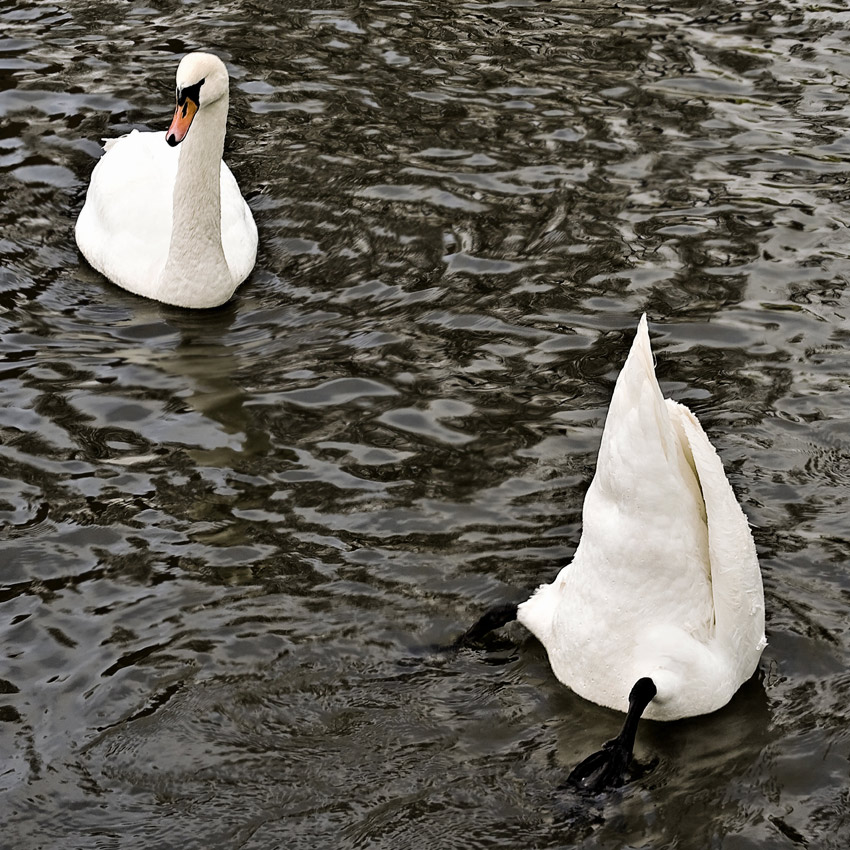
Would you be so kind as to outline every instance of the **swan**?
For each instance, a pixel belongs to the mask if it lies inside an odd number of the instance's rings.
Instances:
[[[489,611],[453,644],[465,646],[515,618],[541,640],[556,678],[586,700],[627,714],[620,734],[573,769],[568,783],[594,792],[623,782],[641,716],[664,722],[712,712],[724,706],[755,670],[765,645],[763,587],[755,547],[747,520],[724,473],[722,463],[694,414],[685,406],[663,396],[656,380],[646,318],[643,314],[629,354],[615,386],[603,432],[595,474],[583,503],[581,539],[571,562],[520,605],[503,605]]]
[[[222,159],[229,97],[229,76],[223,61],[209,53],[190,53],[180,61],[176,76],[177,106],[167,133],[136,131],[105,143],[105,152],[93,170],[86,198],[75,227],[77,245],[88,263],[114,283],[138,295],[186,308],[211,308],[226,302],[255,265],[257,246],[257,227],[234,177]]]

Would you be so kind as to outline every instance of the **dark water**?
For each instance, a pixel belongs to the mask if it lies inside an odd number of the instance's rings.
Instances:
[[[0,781],[4,847],[61,848],[845,848],[850,840],[850,578],[848,572],[850,221],[850,13],[842,2],[532,2],[285,4],[270,1],[194,4],[155,0],[147,7],[123,3],[6,3],[0,6],[0,327],[2,351]],[[540,646],[516,627],[484,651],[447,658],[424,648],[453,638],[483,608],[547,582],[573,550],[609,395],[641,311],[648,311],[664,391],[694,408],[714,440],[754,528],[766,585],[769,642],[758,676],[719,714],[641,728],[638,757],[659,762],[649,774],[590,809],[557,790],[572,765],[618,729],[620,716],[579,700],[553,679]],[[220,53],[233,75],[227,157],[257,217],[261,246],[257,269],[226,308],[193,314],[139,299],[108,284],[81,261],[71,232],[102,137],[168,125],[177,58],[200,46]]]

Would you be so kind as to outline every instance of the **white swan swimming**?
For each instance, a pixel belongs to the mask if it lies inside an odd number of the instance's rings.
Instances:
[[[543,643],[555,676],[579,695],[595,703],[628,713],[622,733],[574,769],[572,783],[597,789],[621,780],[632,752],[637,724],[642,714],[655,720],[670,720],[712,712],[724,706],[754,672],[766,643],[762,580],[750,527],[725,475],[721,461],[695,416],[683,405],[663,397],[656,379],[645,315],[617,381],[602,436],[595,475],[584,500],[582,535],[573,559],[550,584],[542,585],[524,604],[502,606],[487,614],[455,643],[458,647],[515,618]]]
[[[181,307],[209,308],[226,302],[255,265],[258,228],[229,168],[222,160],[229,95],[229,77],[223,61],[209,53],[192,53],[184,57],[177,68],[177,106],[168,132],[133,132],[105,144],[105,153],[94,168],[83,208],[76,223],[75,235],[80,251],[92,266],[116,284],[136,294]]]

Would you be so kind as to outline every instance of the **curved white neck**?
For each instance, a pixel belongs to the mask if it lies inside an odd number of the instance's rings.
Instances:
[[[235,284],[224,255],[221,238],[221,166],[229,98],[225,96],[198,111],[188,133],[180,146],[179,161],[173,194],[172,231],[168,257],[160,276],[159,287],[169,303],[190,307],[211,306],[222,303],[232,294]]]

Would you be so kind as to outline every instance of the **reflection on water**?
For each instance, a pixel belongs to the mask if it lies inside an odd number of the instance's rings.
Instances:
[[[0,303],[3,565],[0,593],[0,764],[5,833],[15,846],[192,846],[219,847],[846,846],[848,835],[848,484],[850,375],[846,172],[849,58],[843,6],[774,1],[663,6],[585,2],[303,4],[287,11],[270,2],[49,5],[30,1],[0,10]],[[618,728],[617,715],[581,701],[554,681],[541,648],[517,628],[485,651],[447,659],[422,648],[449,640],[487,603],[523,597],[573,553],[607,402],[640,312],[649,312],[663,389],[697,412],[717,446],[754,529],[766,583],[769,643],[757,678],[717,715],[643,727],[637,755],[653,768],[626,790],[589,809],[558,790],[570,767]],[[229,306],[194,314],[140,300],[108,284],[80,260],[71,232],[102,137],[167,126],[177,57],[202,46],[227,60],[233,86],[226,156],[255,213],[261,240],[258,267]]]

